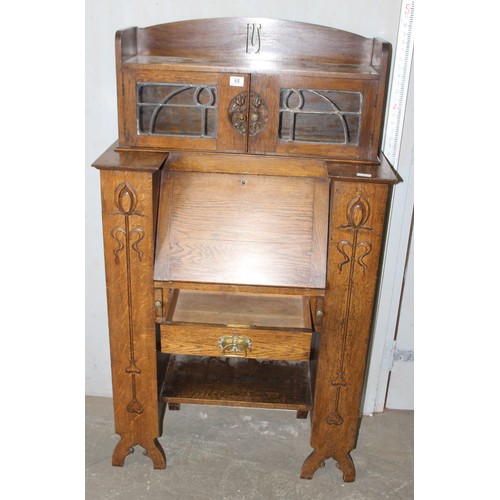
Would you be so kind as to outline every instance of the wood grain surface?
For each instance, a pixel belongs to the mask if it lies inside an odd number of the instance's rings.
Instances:
[[[284,330],[257,328],[242,328],[197,324],[172,324],[170,325],[160,325],[161,337],[161,351],[167,353],[196,355],[205,356],[224,356],[218,345],[220,337],[229,337],[236,335],[250,339],[252,344],[243,357],[256,359],[295,360],[307,361],[309,358],[311,341],[311,333],[301,332],[289,332]]]
[[[183,403],[290,409],[312,414],[311,453],[303,463],[300,477],[310,479],[329,457],[335,459],[345,481],[355,480],[355,468],[350,454],[356,444],[359,415],[391,188],[400,179],[379,151],[390,62],[390,44],[337,29],[292,21],[245,17],[193,20],[118,31],[115,38],[119,143],[111,146],[93,165],[101,171],[103,230],[116,433],[121,437],[111,461],[120,467],[136,445],[142,446],[156,469],[166,467],[166,457],[159,443],[161,410],[165,403],[176,410]],[[247,357],[224,357],[219,345],[221,336],[250,338],[252,344],[232,353]]]
[[[171,321],[176,322],[207,323],[223,325],[232,324],[242,324],[263,327],[305,329],[311,330],[311,324],[309,306],[309,301],[306,297],[289,295],[216,292],[181,290],[179,294]]]
[[[171,356],[161,393],[161,400],[170,403],[213,404],[225,406],[240,406],[307,411],[311,409],[311,398],[308,362],[287,361],[275,362],[242,358],[220,358],[177,355]]]
[[[325,287],[326,225],[328,205],[328,183],[327,179],[236,175],[165,172],[162,178],[159,214],[161,224],[158,228],[155,279],[277,286]]]

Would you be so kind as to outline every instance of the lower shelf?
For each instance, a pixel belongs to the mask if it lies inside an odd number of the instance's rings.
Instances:
[[[171,355],[165,376],[160,398],[164,403],[179,403],[283,409],[302,411],[310,411],[312,406],[309,366],[307,361],[277,361],[242,358],[229,358],[176,355]]]

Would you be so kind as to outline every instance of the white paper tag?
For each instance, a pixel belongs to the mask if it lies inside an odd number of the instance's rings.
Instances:
[[[239,76],[230,76],[230,86],[243,87],[244,85],[244,79],[246,78]]]

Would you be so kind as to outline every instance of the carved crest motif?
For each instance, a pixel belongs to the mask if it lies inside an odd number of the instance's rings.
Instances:
[[[136,210],[138,199],[136,190],[129,182],[125,181],[116,187],[114,195],[115,206],[119,209],[112,214],[117,215],[121,215],[125,216],[125,229],[118,226],[111,228],[111,237],[117,242],[117,246],[114,251],[116,264],[119,264],[119,255],[122,250],[130,248],[137,253],[139,260],[141,260],[143,253],[138,246],[144,237],[144,232],[141,228],[135,227],[130,229],[129,216],[142,216],[142,213]]]
[[[252,53],[256,54],[260,52],[261,44],[261,24],[254,23],[250,24],[247,24],[246,53]]]
[[[365,226],[370,216],[370,206],[366,198],[361,195],[356,195],[348,204],[346,214],[348,225],[339,226],[340,229],[351,229],[353,233],[353,241],[343,240],[337,243],[337,248],[345,259],[338,265],[340,273],[344,265],[350,262],[359,264],[362,268],[363,272],[368,268],[363,259],[372,252],[372,244],[367,241],[358,242],[358,233],[361,231],[372,231],[372,228]]]
[[[114,197],[115,204],[118,209],[118,213],[126,216],[133,215],[142,215],[140,212],[136,212],[137,201],[137,193],[135,189],[128,181],[125,181],[116,187]]]

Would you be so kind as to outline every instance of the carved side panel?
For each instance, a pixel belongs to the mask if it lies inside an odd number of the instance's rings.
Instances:
[[[126,279],[127,303],[127,309],[128,313],[126,329],[128,334],[128,354],[129,360],[125,372],[130,378],[131,393],[130,400],[126,408],[129,413],[143,414],[144,408],[137,396],[137,377],[143,373],[137,364],[135,350],[136,338],[134,324],[134,317],[135,295],[132,288],[132,273],[133,259],[137,259],[141,263],[144,252],[139,247],[139,243],[144,239],[145,231],[140,227],[131,227],[131,223],[134,217],[143,217],[142,213],[137,210],[138,198],[138,193],[132,184],[125,180],[116,186],[114,190],[114,202],[116,210],[110,213],[109,216],[120,216],[121,226],[115,226],[110,230],[110,235],[117,243],[114,252],[116,266],[120,266],[120,258],[124,259]]]
[[[355,447],[358,425],[358,420],[377,282],[389,186],[365,183],[333,182],[331,192],[330,235],[328,255],[327,287],[323,310],[324,314],[320,338],[319,355],[316,383],[311,444],[315,451],[304,464],[303,477],[312,476],[316,467],[326,458],[335,458],[339,463],[346,481],[354,480],[354,466],[348,453]]]
[[[342,240],[336,242],[336,248],[343,261],[335,263],[339,274],[338,278],[343,278],[344,285],[343,295],[344,293],[343,309],[340,310],[341,318],[340,338],[340,342],[337,348],[338,357],[334,371],[330,378],[331,384],[335,389],[335,395],[333,399],[333,408],[326,418],[327,423],[331,425],[341,425],[344,420],[339,409],[341,392],[347,385],[345,378],[346,367],[347,343],[353,308],[353,300],[360,299],[354,296],[355,286],[355,276],[358,282],[364,282],[364,275],[369,268],[364,259],[372,252],[373,246],[372,242],[366,239],[373,230],[368,223],[371,213],[370,203],[366,197],[361,194],[357,194],[347,202],[345,211],[344,224],[335,227],[338,238],[345,236]],[[370,297],[365,297],[363,301],[370,300]],[[332,257],[338,259],[338,254]],[[358,276],[360,269],[362,276]]]
[[[155,467],[164,467],[164,459],[156,442],[159,435],[154,314],[153,277],[153,173],[113,171],[101,171],[101,180],[103,215],[103,231],[105,256],[110,343],[116,432],[122,437],[113,457],[113,465],[122,465],[125,457],[136,444],[144,447],[153,460]]]

